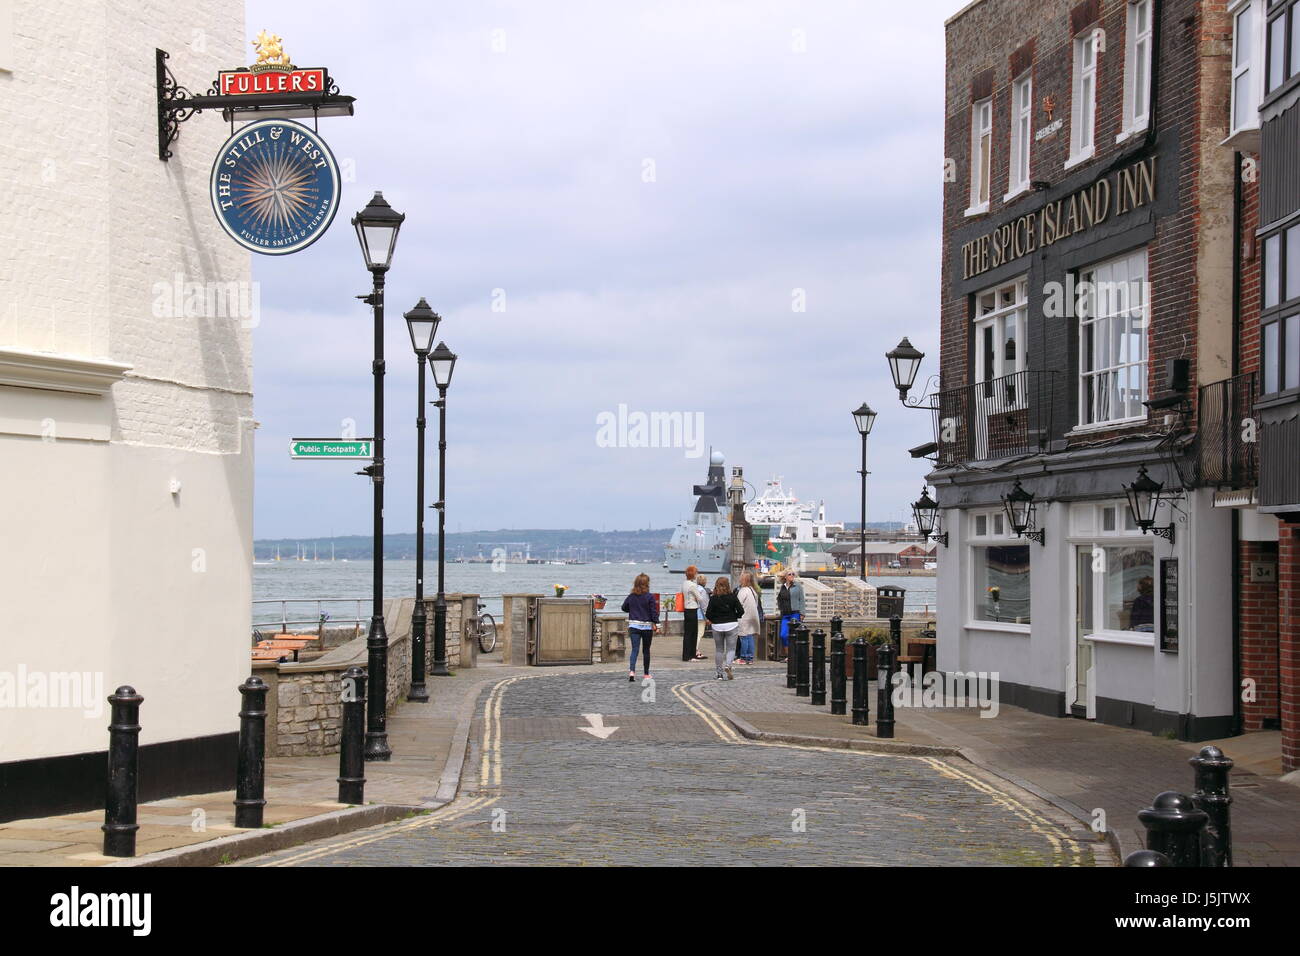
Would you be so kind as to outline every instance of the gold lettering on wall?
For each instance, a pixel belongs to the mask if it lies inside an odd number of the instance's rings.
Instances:
[[[1111,177],[1101,179],[1063,199],[1047,203],[1037,211],[1020,217],[964,244],[961,249],[963,279],[967,279],[1100,225],[1113,214],[1122,215],[1155,202],[1156,157],[1152,156],[1118,171]]]

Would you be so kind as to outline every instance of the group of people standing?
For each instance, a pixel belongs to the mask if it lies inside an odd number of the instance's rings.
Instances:
[[[733,664],[752,664],[755,660],[758,635],[762,632],[765,619],[761,592],[754,572],[742,571],[735,589],[727,576],[720,576],[710,590],[707,579],[693,565],[686,569],[682,590],[683,632],[682,661],[702,661],[707,659],[697,651],[703,625],[708,625],[713,635],[716,680],[734,679]],[[629,616],[629,681],[635,681],[638,656],[642,658],[645,678],[650,676],[650,646],[653,634],[658,628],[658,610],[649,591],[649,576],[637,575],[632,591],[621,607]],[[804,605],[803,589],[792,570],[782,574],[782,585],[776,601],[781,614],[781,647],[788,648],[789,627],[803,616]]]

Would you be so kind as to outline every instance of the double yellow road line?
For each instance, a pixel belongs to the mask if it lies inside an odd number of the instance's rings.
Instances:
[[[1013,814],[1032,832],[1043,838],[1066,865],[1081,865],[1083,850],[1071,839],[1061,839],[1057,826],[1032,808],[984,780],[939,758],[910,754],[877,754],[849,749],[749,739],[739,734],[727,719],[714,711],[690,692],[692,688],[709,685],[711,680],[673,686],[673,694],[722,741],[731,744],[806,750],[870,760],[883,758],[918,760],[947,778],[964,783]],[[484,707],[478,792],[473,797],[459,798],[432,813],[356,837],[321,846],[263,865],[286,866],[309,863],[322,857],[364,846],[416,830],[439,826],[487,809],[500,800],[502,762],[501,703],[507,688],[519,681],[542,675],[521,675],[500,681],[493,686]]]
[[[1083,862],[1081,849],[1073,839],[1061,839],[1057,826],[1030,807],[975,775],[937,757],[912,754],[878,754],[857,750],[772,741],[753,740],[740,735],[728,721],[690,693],[692,688],[713,685],[711,680],[673,686],[674,695],[709,727],[719,739],[727,743],[786,748],[847,755],[868,759],[897,758],[922,761],[938,773],[950,779],[962,782],[988,797],[1021,820],[1029,830],[1043,838],[1067,866],[1078,866]]]
[[[384,824],[378,831],[372,830],[358,836],[307,849],[299,853],[260,866],[290,866],[310,863],[322,857],[368,845],[416,830],[439,826],[486,809],[498,801],[501,794],[491,792],[492,788],[499,788],[501,783],[501,702],[505,689],[518,681],[531,678],[536,675],[522,675],[500,681],[493,686],[484,707],[482,750],[478,794],[462,800],[458,798],[429,814],[416,817],[398,824]]]

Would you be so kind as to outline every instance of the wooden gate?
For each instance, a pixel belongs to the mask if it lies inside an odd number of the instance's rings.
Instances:
[[[531,662],[539,666],[573,664],[591,664],[593,660],[592,648],[593,636],[594,602],[590,600],[542,598],[537,601],[536,642]]]

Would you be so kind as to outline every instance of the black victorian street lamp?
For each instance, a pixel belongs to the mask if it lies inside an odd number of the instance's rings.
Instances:
[[[877,414],[865,402],[852,413],[855,423],[862,440],[862,463],[860,471],[861,481],[860,567],[860,579],[866,582],[866,530],[865,526],[866,518],[867,445],[867,438],[873,426]]]
[[[896,348],[885,354],[889,364],[894,385],[898,389],[900,401],[906,402],[907,394],[913,384],[924,354],[912,346],[908,338],[904,337]]]
[[[938,504],[929,496],[927,487],[923,487],[923,493],[920,499],[912,504],[913,513],[920,534],[926,539],[933,538],[935,542],[948,547],[948,533],[936,530],[938,523]]]
[[[446,659],[446,607],[444,577],[445,557],[445,463],[446,441],[446,395],[457,358],[441,341],[428,359],[440,398],[434,403],[439,409],[439,480],[438,501],[432,506],[438,510],[438,587],[435,605],[434,647],[434,659],[431,673],[435,676],[450,676]]]
[[[368,205],[352,219],[372,281],[372,293],[357,297],[372,306],[374,319],[374,355],[372,366],[374,381],[374,443],[372,464],[358,473],[371,477],[373,490],[373,606],[370,628],[367,640],[369,683],[365,760],[388,760],[391,756],[386,734],[387,638],[383,615],[383,547],[384,403],[383,399],[384,357],[384,279],[391,263],[397,237],[404,215],[395,212],[377,191]]]
[[[1024,490],[1018,478],[1011,491],[1002,498],[1007,519],[1012,529],[1017,535],[1036,541],[1041,545],[1045,545],[1045,530],[1036,529],[1036,512],[1035,495]]]
[[[1157,536],[1174,543],[1174,528],[1172,524],[1162,527],[1155,527],[1156,515],[1162,500],[1163,484],[1150,478],[1144,465],[1141,465],[1135,481],[1125,487],[1130,515],[1145,535],[1148,531]]]
[[[424,549],[425,430],[426,360],[432,347],[432,342],[441,318],[429,306],[425,299],[421,298],[415,307],[404,315],[407,323],[418,364],[417,460],[416,586],[415,605],[412,616],[412,648],[411,683],[407,701],[426,703],[429,699],[426,684],[426,650],[427,618],[423,597]]]

